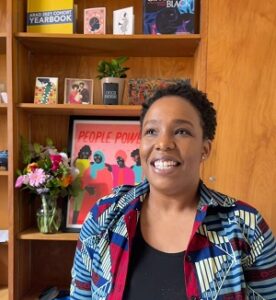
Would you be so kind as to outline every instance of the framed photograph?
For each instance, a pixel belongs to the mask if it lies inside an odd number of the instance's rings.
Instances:
[[[54,77],[36,77],[35,89],[34,98],[34,103],[37,104],[57,104],[58,86],[58,78]]]
[[[67,104],[92,104],[93,102],[93,80],[91,79],[85,79],[69,78],[65,78],[64,91],[64,103]]]
[[[134,185],[142,181],[143,177],[139,154],[140,136],[140,125],[138,119],[128,118],[127,119],[84,117],[71,116],[70,120],[69,139],[69,146],[71,162],[80,170],[81,190],[77,197],[72,197],[68,199],[65,210],[66,218],[65,231],[79,231],[84,220],[87,214],[95,202],[102,197],[111,193],[114,187],[124,184]]]

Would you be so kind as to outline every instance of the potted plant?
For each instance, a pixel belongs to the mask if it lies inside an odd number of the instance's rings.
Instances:
[[[115,58],[110,61],[102,60],[98,63],[97,70],[99,74],[97,77],[101,80],[102,95],[104,104],[118,104],[122,102],[125,83],[125,78],[127,77],[126,72],[130,68],[123,66],[123,63],[129,58],[125,56],[120,56],[122,57]]]

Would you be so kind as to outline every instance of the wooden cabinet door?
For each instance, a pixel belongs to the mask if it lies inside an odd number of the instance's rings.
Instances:
[[[276,203],[275,199],[276,191],[276,85],[276,57],[275,53],[276,45],[276,1],[253,1],[211,0],[209,5],[208,51],[207,56],[207,80],[206,89],[209,96],[214,102],[218,112],[218,125],[216,139],[214,143],[212,156],[203,168],[203,177],[209,186],[245,201],[258,208],[276,235]]]

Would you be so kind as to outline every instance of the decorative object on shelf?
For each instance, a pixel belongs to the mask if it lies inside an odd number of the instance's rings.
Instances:
[[[132,6],[113,11],[113,34],[131,35],[134,34],[134,21],[133,6]]]
[[[196,0],[169,0],[171,1],[163,0],[156,1],[148,0],[144,0],[144,34],[180,34],[195,33],[195,4]]]
[[[186,81],[190,82],[190,80],[188,79],[174,78],[176,79],[170,78],[172,79],[156,78],[136,78],[134,79],[129,79],[128,82],[128,96],[129,104],[132,105],[140,105],[147,99],[153,96],[153,95],[158,88],[162,88],[167,86],[171,84],[174,84],[181,81]]]
[[[71,104],[92,104],[93,102],[93,80],[91,79],[83,79],[69,78],[65,78],[64,91],[64,103]]]
[[[76,19],[74,15],[74,0],[58,0],[60,1],[52,0],[28,0],[27,9],[27,32],[38,33],[65,33],[72,34],[74,29],[74,19]]]
[[[47,139],[47,145],[43,146],[37,143],[31,144],[27,143],[22,137],[21,142],[22,146],[23,162],[27,166],[21,171],[18,170],[18,177],[14,186],[17,188],[27,189],[41,198],[41,208],[37,213],[37,223],[39,230],[43,233],[53,233],[58,231],[61,223],[61,214],[60,210],[56,204],[57,197],[76,196],[80,190],[80,181],[78,177],[79,172],[77,168],[69,166],[69,158],[65,152],[58,152],[50,139]]]
[[[8,103],[8,96],[7,92],[1,92],[0,95],[1,95],[0,98],[0,103],[1,101],[6,104]]]
[[[8,150],[3,150],[1,151],[0,152],[0,170],[4,170],[4,171],[8,170]]]
[[[104,7],[97,7],[93,8],[90,8],[84,9],[84,34],[105,34],[106,32],[106,8]]]
[[[80,172],[80,178],[82,189],[76,197],[70,197],[67,205],[66,222],[65,227],[67,231],[78,231],[92,205],[100,198],[107,194],[111,193],[113,187],[123,184],[132,184],[142,182],[142,172],[139,153],[140,135],[140,126],[137,118],[119,118],[102,118],[80,117],[75,116],[70,118],[69,139],[69,147],[72,159]]]
[[[57,102],[58,88],[58,78],[54,77],[36,77],[34,101],[35,104],[56,104]]]
[[[123,63],[129,58],[125,56],[122,56],[117,58],[110,61],[102,60],[98,63],[97,70],[99,74],[97,78],[101,79],[101,83],[103,103],[109,105],[119,104],[122,103],[124,89],[125,85],[126,71],[129,70],[129,67],[123,67]]]
[[[1,82],[0,83],[0,104],[1,102],[7,104],[8,102],[8,97],[5,87],[5,83]]]

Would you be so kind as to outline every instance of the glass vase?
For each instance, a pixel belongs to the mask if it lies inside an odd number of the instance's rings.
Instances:
[[[42,195],[41,198],[41,208],[37,211],[36,215],[37,221],[37,225],[40,232],[45,234],[50,233],[54,233],[58,232],[59,229],[61,224],[61,210],[57,207],[57,203],[56,198],[52,198],[48,195]]]

